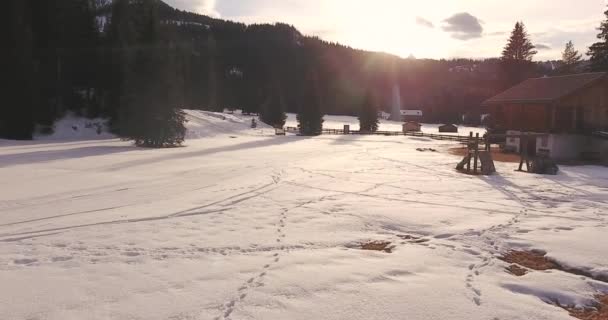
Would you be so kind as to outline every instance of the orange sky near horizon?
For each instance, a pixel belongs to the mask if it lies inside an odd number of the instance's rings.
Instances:
[[[499,56],[515,22],[520,20],[525,23],[534,43],[540,46],[536,60],[559,59],[565,43],[571,39],[581,53],[586,52],[589,45],[596,41],[597,29],[604,16],[608,0],[431,0],[282,0],[167,0],[168,3],[180,8],[227,19],[248,23],[266,23],[283,22],[291,24],[307,35],[315,35],[329,41],[333,41],[361,49],[386,52],[405,57],[412,55],[418,58],[483,58]]]

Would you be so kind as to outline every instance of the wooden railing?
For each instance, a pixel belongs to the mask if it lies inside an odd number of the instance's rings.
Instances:
[[[429,139],[440,140],[455,141],[463,143],[468,143],[472,140],[470,136],[451,135],[435,134],[419,132],[388,131],[384,131],[368,132],[351,130],[347,133],[342,129],[323,129],[321,134],[330,135],[343,135],[347,134],[352,135],[372,135],[395,136],[409,136],[431,138]],[[298,133],[299,129],[296,127],[285,127],[286,132],[294,133]]]

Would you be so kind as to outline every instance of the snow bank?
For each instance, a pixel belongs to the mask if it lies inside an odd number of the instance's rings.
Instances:
[[[69,140],[99,140],[116,138],[113,134],[109,133],[107,126],[107,120],[101,118],[89,119],[77,116],[69,112],[67,115],[55,122],[52,133],[48,135],[39,133],[34,135],[34,140],[46,140],[50,141]]]
[[[243,115],[239,112],[234,114],[212,112],[197,110],[185,110],[188,122],[186,126],[187,130],[186,139],[196,139],[230,135],[235,136],[245,135],[250,136],[265,136],[274,135],[274,129],[258,120],[257,117]],[[257,128],[251,128],[252,118],[257,122]]]
[[[521,278],[516,281],[512,280],[506,281],[501,285],[506,289],[516,294],[522,294],[534,297],[546,303],[564,306],[589,307],[594,306],[595,300],[595,295],[600,292],[608,292],[608,285],[603,283],[587,279],[581,281],[580,277],[571,275],[556,275],[562,271],[553,271],[546,272],[533,272]],[[555,278],[560,276],[560,281],[556,283]]]
[[[193,139],[208,138],[220,136],[238,136],[242,135],[255,136],[263,136],[274,135],[274,129],[271,127],[260,122],[256,117],[239,114],[218,113],[198,110],[185,110],[187,121],[186,126],[187,130],[186,139]],[[91,119],[77,116],[70,113],[56,122],[53,127],[53,133],[48,135],[42,134],[36,134],[33,140],[48,141],[62,141],[95,140],[112,139],[117,137],[110,133],[107,126],[107,120],[99,118]],[[251,119],[256,119],[257,124],[257,128],[251,129]]]

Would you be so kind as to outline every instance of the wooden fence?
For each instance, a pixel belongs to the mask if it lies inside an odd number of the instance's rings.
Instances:
[[[372,135],[395,136],[409,136],[431,138],[429,139],[440,140],[455,141],[463,143],[469,143],[473,140],[471,136],[449,135],[418,132],[389,131],[364,132],[351,130],[347,133],[342,129],[323,129],[321,134],[328,135],[343,135],[347,134],[352,135]],[[287,132],[294,133],[298,133],[299,131],[297,127],[286,127],[285,130]],[[480,139],[479,143],[485,143],[485,139]]]

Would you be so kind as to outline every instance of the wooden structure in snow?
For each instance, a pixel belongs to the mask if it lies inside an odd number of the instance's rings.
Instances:
[[[422,127],[420,123],[412,121],[408,121],[403,124],[403,132],[420,132]]]
[[[438,127],[440,133],[458,133],[458,128],[456,125],[452,124],[445,124]]]
[[[468,152],[464,159],[457,165],[457,170],[471,174],[478,174],[478,159],[481,165],[479,173],[486,175],[496,172],[493,160],[491,154],[490,141],[497,138],[517,138],[521,142],[520,151],[521,149],[519,168],[515,171],[543,174],[557,174],[558,168],[554,161],[550,158],[548,154],[543,154],[533,155],[529,153],[529,147],[528,143],[544,136],[548,134],[525,133],[517,134],[493,134],[487,135],[481,139],[478,133],[474,138],[472,131],[469,137],[469,141],[467,145]],[[478,149],[480,144],[485,144],[483,152]],[[471,170],[471,161],[473,169]]]
[[[525,132],[544,133],[544,136],[527,141],[528,151],[532,155],[536,153],[549,154],[551,158],[562,160],[577,160],[587,155],[593,155],[608,162],[608,140],[597,137],[593,133],[608,130],[608,73],[599,72],[568,75],[564,76],[536,78],[527,80],[485,101],[482,105],[490,115],[489,121],[494,127],[505,130],[512,134],[520,134]],[[519,137],[512,137],[507,143],[513,145],[516,149],[523,143]],[[517,150],[520,154],[524,150]]]
[[[423,117],[423,111],[421,110],[400,110],[400,117],[402,121],[409,122],[409,121],[416,122],[422,121]]]
[[[480,137],[478,132],[473,138],[473,132],[471,132],[469,137],[470,137],[467,147],[468,151],[464,158],[456,167],[457,170],[470,174],[476,174],[490,175],[496,172],[495,166],[488,146],[486,150],[479,150],[479,144],[485,140]]]

